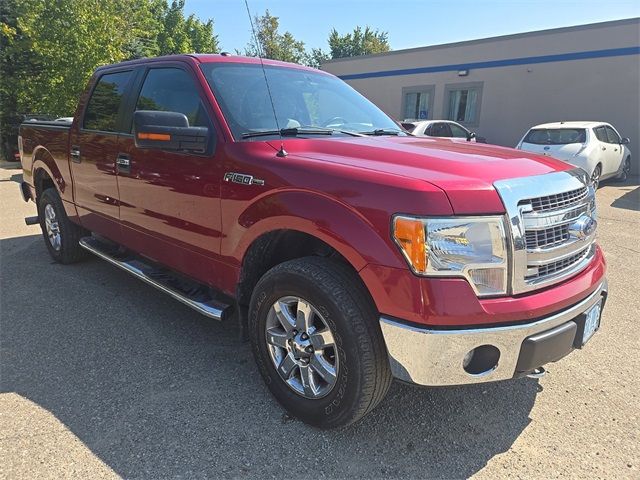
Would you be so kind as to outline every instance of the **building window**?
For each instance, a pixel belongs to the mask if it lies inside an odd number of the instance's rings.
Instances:
[[[477,126],[479,122],[479,115],[482,91],[482,84],[467,84],[465,85],[452,85],[446,87],[445,104],[445,118],[470,126]]]
[[[432,118],[432,112],[433,96],[434,86],[427,86],[425,87],[411,87],[403,89],[403,109],[402,116],[403,120],[407,121],[424,120]]]

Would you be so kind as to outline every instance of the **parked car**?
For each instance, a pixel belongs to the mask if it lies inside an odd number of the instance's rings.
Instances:
[[[622,181],[627,179],[631,169],[631,153],[628,147],[629,139],[622,137],[612,125],[604,122],[588,122],[572,121],[542,124],[531,128],[525,135],[516,147],[518,149],[550,156],[562,160],[585,170],[590,176],[592,182],[596,189],[601,181],[613,177]]]
[[[20,127],[24,199],[36,202],[38,215],[26,221],[40,224],[49,255],[62,264],[77,262],[89,251],[214,320],[238,319],[249,338],[258,369],[275,398],[294,416],[325,429],[353,423],[373,409],[385,397],[393,377],[425,387],[470,384],[544,374],[543,366],[583,346],[598,329],[608,289],[604,256],[595,241],[595,193],[584,171],[553,159],[497,147],[416,138],[403,132],[394,121],[336,76],[306,67],[268,60],[222,55],[181,55],[131,61],[99,68],[91,79],[70,126],[57,122],[25,123]],[[129,305],[135,322],[137,293],[133,290],[116,299]]]
[[[406,121],[402,122],[402,126],[408,131],[414,135],[419,136],[426,136],[444,138],[450,138],[454,140],[464,140],[472,142],[487,143],[485,138],[477,135],[460,124],[456,122],[448,120],[428,120],[426,121]]]

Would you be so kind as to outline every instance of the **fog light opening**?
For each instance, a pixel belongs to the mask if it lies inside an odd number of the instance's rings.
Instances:
[[[500,352],[498,348],[492,345],[482,345],[470,350],[463,359],[463,367],[466,372],[472,375],[484,375],[489,373],[497,367],[500,356]]]

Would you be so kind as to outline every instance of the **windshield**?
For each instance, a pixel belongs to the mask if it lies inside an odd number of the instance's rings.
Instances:
[[[561,129],[533,129],[529,131],[524,140],[524,143],[550,145],[561,145],[586,142],[586,133],[585,129],[577,129],[563,128]]]
[[[269,135],[251,135],[257,132],[268,132],[277,137],[279,129],[289,129],[297,134],[312,135],[314,129],[332,133],[360,132],[370,134],[385,134],[404,135],[398,125],[377,107],[345,83],[337,78],[323,73],[284,67],[264,66],[277,117],[276,123],[263,73],[260,64],[217,63],[207,63],[200,66],[236,139],[266,139]]]

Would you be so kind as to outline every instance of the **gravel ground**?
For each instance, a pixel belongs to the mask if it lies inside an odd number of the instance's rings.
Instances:
[[[640,269],[640,188],[636,179],[625,184],[605,184],[598,192],[600,224],[599,237],[609,263],[610,295],[599,332],[584,349],[547,368],[550,374],[539,380],[527,379],[466,387],[423,389],[395,383],[387,399],[361,423],[341,431],[320,431],[288,418],[263,386],[246,343],[239,343],[237,327],[209,320],[103,261],[92,259],[70,267],[52,263],[37,226],[25,227],[23,217],[36,214],[33,204],[24,204],[18,194],[20,170],[5,163],[0,170],[0,225],[1,275],[0,478],[124,477],[129,478],[418,478],[508,477],[539,478],[575,477],[639,478],[639,313],[638,276]]]

